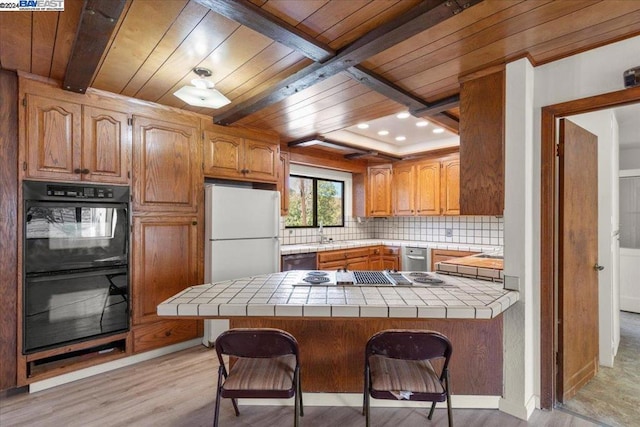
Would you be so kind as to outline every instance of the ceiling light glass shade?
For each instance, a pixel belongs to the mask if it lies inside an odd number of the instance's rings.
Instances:
[[[361,123],[357,125],[357,128],[361,129],[365,129],[369,128],[369,125],[365,123]]]
[[[398,114],[395,116],[399,119],[404,119],[409,117],[410,115],[410,113],[406,112],[402,112]]]
[[[404,136],[399,136],[394,139],[397,141],[405,141],[406,139],[406,137]]]
[[[203,78],[198,78],[191,80],[191,84],[196,87],[200,89],[210,89],[214,88],[214,83],[210,81]]]
[[[433,133],[440,134],[438,133],[443,133],[444,131],[444,129],[442,128],[435,128],[434,130],[433,128]]]
[[[380,130],[382,131],[378,131],[378,135],[383,136],[389,135],[389,131],[385,130]]]
[[[420,121],[416,123],[416,126],[419,127],[424,127],[428,126],[429,123],[426,121]]]
[[[186,103],[193,106],[217,109],[232,102],[216,89],[208,88],[201,88],[194,86],[184,86],[173,94]],[[205,80],[203,79],[194,79],[197,80]]]

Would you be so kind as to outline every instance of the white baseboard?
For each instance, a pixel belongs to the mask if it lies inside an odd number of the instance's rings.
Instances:
[[[363,403],[363,395],[360,393],[303,393],[303,402],[304,406],[338,406],[361,407]],[[453,395],[451,398],[452,407],[458,409],[498,409],[499,405],[500,396]],[[403,401],[397,401],[371,398],[370,403],[371,407],[423,407],[430,404],[427,402]],[[239,405],[272,406],[293,406],[295,399],[239,399]],[[438,403],[437,408],[446,408],[446,404],[444,403]]]
[[[120,359],[65,374],[29,384],[29,392],[33,393],[92,376],[155,358],[196,346],[201,344],[201,337],[169,346]]]
[[[508,414],[526,421],[529,419],[536,407],[536,403],[537,401],[536,396],[531,396],[527,403],[524,405],[516,404],[512,402],[505,399],[499,399],[499,410]]]

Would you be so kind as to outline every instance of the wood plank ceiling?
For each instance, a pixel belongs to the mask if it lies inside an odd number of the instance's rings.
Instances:
[[[284,142],[320,135],[407,109],[411,100],[433,107],[422,112],[453,130],[459,113],[455,103],[461,77],[527,55],[536,66],[586,50],[640,34],[640,1],[616,0],[484,0],[429,27],[370,54],[351,65],[359,67],[319,78],[289,95],[237,114],[239,107],[249,106],[271,95],[282,81],[296,81],[312,67],[327,70],[331,60],[352,51],[386,25],[395,25],[420,8],[443,7],[443,0],[236,0],[127,0],[90,81],[90,87],[210,115],[215,121],[274,130],[280,134]],[[0,12],[0,64],[2,68],[32,73],[62,82],[76,69],[66,70],[70,59],[79,60],[73,45],[85,3],[81,0],[65,0],[65,12]],[[192,71],[195,66],[211,68],[216,88],[233,101],[219,110],[190,107],[174,96],[174,92],[195,77]],[[256,9],[262,19],[271,20],[320,49],[308,51],[298,45],[278,42],[253,29]],[[244,9],[234,13],[249,13],[249,21],[242,25],[214,11],[226,3],[242,5]],[[452,11],[464,2],[450,1]],[[367,86],[357,79],[372,76]],[[105,0],[87,0],[87,4],[100,3]],[[435,108],[441,100],[446,101],[443,108]]]

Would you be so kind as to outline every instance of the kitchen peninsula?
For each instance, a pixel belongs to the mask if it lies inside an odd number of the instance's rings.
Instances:
[[[231,327],[272,327],[284,329],[293,334],[300,344],[303,373],[303,388],[305,392],[361,393],[364,346],[368,338],[379,330],[393,328],[413,328],[438,330],[450,338],[454,347],[454,354],[451,362],[452,390],[456,395],[497,396],[502,395],[503,322],[502,313],[519,300],[518,292],[505,290],[501,283],[451,276],[431,274],[444,282],[438,286],[335,286],[300,286],[302,271],[291,271],[189,287],[161,303],[156,310],[159,316],[184,319],[229,318]]]

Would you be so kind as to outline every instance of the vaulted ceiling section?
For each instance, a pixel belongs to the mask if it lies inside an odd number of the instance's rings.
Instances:
[[[304,139],[405,110],[437,122],[450,129],[457,131],[459,80],[490,66],[497,66],[527,55],[535,66],[640,34],[640,1],[616,0],[422,0],[113,0],[65,0],[65,12],[0,12],[0,64],[2,68],[22,71],[57,80],[66,88],[80,93],[89,87],[210,115],[215,123],[269,129],[279,132],[284,142]],[[212,82],[233,102],[218,110],[190,107],[172,94],[192,80],[194,66],[212,69]]]

